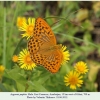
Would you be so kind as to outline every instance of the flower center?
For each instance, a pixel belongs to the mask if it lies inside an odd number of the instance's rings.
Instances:
[[[78,67],[78,69],[81,73],[82,72],[84,71],[84,67],[82,66],[83,67]]]
[[[73,77],[70,78],[69,83],[75,85],[76,85],[78,80],[77,79],[77,78],[73,76]]]
[[[25,61],[27,64],[32,64],[32,61],[29,55],[27,55]]]
[[[34,26],[33,25],[29,25],[27,28],[27,31],[29,35],[32,35],[33,34],[33,30]]]

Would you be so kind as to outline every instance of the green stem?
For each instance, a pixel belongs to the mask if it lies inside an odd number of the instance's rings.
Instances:
[[[57,18],[65,20],[67,19],[63,17],[53,16],[52,16],[50,17],[43,18],[46,19],[53,18]]]
[[[62,17],[54,16],[44,18],[44,19],[55,18],[59,18],[61,20],[58,20],[58,21],[53,24],[54,25],[56,23],[57,23],[62,20],[69,21],[69,22],[75,24],[73,25],[77,25],[80,27],[82,28],[84,27],[80,26],[79,25],[75,23],[74,23],[69,19],[71,15],[77,12],[82,9],[82,8],[74,12],[72,12],[72,13],[67,15],[66,17]]]
[[[72,38],[76,40],[84,42],[84,40],[70,35],[59,32],[62,34],[56,33],[57,34],[62,35],[68,38]],[[93,43],[88,41],[88,43],[95,47],[99,49],[99,46]]]
[[[32,77],[30,77],[32,73],[32,72],[31,70],[31,74],[27,74],[28,76],[27,81],[30,81],[30,78]],[[25,91],[26,93],[29,86],[26,82],[25,89]]]
[[[44,19],[53,18],[57,18],[65,20],[67,19],[68,20],[72,14],[76,13],[77,12],[82,9],[82,8],[69,14],[65,17],[63,17],[53,16],[44,18]]]
[[[13,18],[11,24],[11,26],[10,31],[8,35],[9,35],[8,38],[9,38],[8,41],[7,46],[7,50],[9,50],[9,49],[11,46],[11,41],[13,29],[12,27],[13,27],[15,19],[17,14],[19,2],[16,2],[16,7]],[[9,53],[7,53],[7,63],[9,58]],[[8,52],[9,52],[10,51],[8,51]]]
[[[26,82],[25,92],[27,92],[27,90],[29,86]]]
[[[11,27],[10,31],[9,36],[8,46],[10,47],[11,36],[13,31],[13,28],[12,28],[17,14],[18,8],[18,6],[19,2],[17,2],[16,6],[17,4],[17,6],[14,13],[14,16],[11,23]]]
[[[4,22],[3,29],[3,65],[6,66],[6,9],[4,9],[4,19],[3,24]]]
[[[13,55],[16,55],[17,52],[20,46],[20,45],[22,42],[24,38],[22,38],[17,45],[15,50],[14,51]]]

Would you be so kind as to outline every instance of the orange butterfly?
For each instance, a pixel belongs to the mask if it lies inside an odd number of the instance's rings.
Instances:
[[[28,43],[28,49],[30,53],[32,59],[34,63],[39,64],[37,65],[41,65],[43,66],[52,73],[54,73],[58,72],[59,69],[61,64],[62,58],[62,54],[60,50],[62,46],[61,45],[57,45],[55,36],[49,25],[41,18],[37,18],[35,24],[33,35],[29,40]]]

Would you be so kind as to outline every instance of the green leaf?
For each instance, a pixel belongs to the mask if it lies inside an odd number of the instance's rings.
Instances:
[[[22,92],[25,91],[25,82],[23,85],[20,81],[16,81],[16,85],[17,85],[18,92]]]
[[[3,84],[0,83],[0,91],[4,92],[8,92],[8,91]]]
[[[38,79],[38,83],[42,83],[41,84],[45,83],[46,80],[50,78],[51,74],[50,72],[45,72],[47,73],[43,73],[39,76],[42,76]]]
[[[39,83],[35,81],[34,82],[30,81],[26,82],[31,86],[33,87],[33,89],[39,92],[48,92],[48,90]]]

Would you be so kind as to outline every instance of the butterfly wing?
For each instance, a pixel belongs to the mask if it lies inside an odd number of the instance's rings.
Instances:
[[[46,69],[52,73],[54,73],[58,72],[59,69],[61,64],[62,58],[61,52],[59,50],[55,50],[55,52],[53,52],[49,55],[42,54],[38,53],[34,54],[31,54],[31,57],[33,61],[34,62],[39,65],[41,65],[45,67]]]
[[[47,21],[45,21],[41,18],[37,18],[36,21],[34,31],[33,36],[42,40],[46,42],[49,42],[53,44],[56,44],[56,39],[54,34],[50,27],[46,22]]]
[[[61,61],[61,55],[59,51],[60,50],[51,50],[47,49],[49,48],[56,45],[56,39],[53,32],[52,31],[50,27],[42,18],[38,18],[37,20],[36,18],[36,21],[34,29],[33,36],[29,39],[28,44],[28,49],[30,53],[32,60],[37,64],[42,65],[48,70],[53,73],[57,72],[59,69]]]
[[[50,27],[42,18],[37,18],[35,24],[33,35],[29,40],[28,42],[28,46],[29,52],[32,47],[33,51],[31,52],[35,53],[39,51],[54,45],[56,45],[56,40],[55,36]]]
[[[46,69],[52,73],[54,73],[58,72],[58,71],[60,68],[62,57],[61,52],[59,50],[55,50],[55,52],[54,52],[49,56],[46,57],[46,59],[44,59],[43,65]]]

